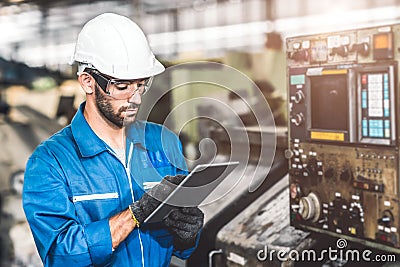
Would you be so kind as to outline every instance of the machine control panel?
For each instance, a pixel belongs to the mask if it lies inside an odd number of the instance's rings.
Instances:
[[[291,224],[296,227],[329,235],[348,238],[353,241],[400,253],[400,232],[399,135],[399,101],[398,68],[400,40],[400,25],[396,24],[331,33],[291,37],[286,40],[287,49],[289,122],[289,171]]]

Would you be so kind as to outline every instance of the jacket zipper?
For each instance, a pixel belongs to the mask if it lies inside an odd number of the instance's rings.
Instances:
[[[134,196],[132,183],[132,179],[130,170],[131,162],[133,151],[133,143],[131,142],[129,147],[129,151],[127,160],[126,161],[125,170],[126,170],[129,183],[131,192],[132,200],[134,203]],[[140,230],[141,229],[137,228],[139,240],[140,244],[141,254],[142,267],[145,267],[144,260],[144,251],[143,244],[141,236]]]
[[[111,152],[123,165],[126,173],[130,188],[132,200],[132,202],[135,202],[131,177],[130,170],[131,160],[133,152],[133,143],[131,142],[129,147],[129,151],[127,160],[125,160],[125,164],[123,163],[115,153],[115,152],[111,150]],[[141,254],[142,267],[145,267],[144,260],[144,251],[143,244],[140,231],[139,228],[137,228],[140,246]]]

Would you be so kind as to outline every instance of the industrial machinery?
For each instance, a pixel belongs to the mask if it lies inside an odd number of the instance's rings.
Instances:
[[[399,160],[400,134],[399,111],[400,91],[398,86],[400,51],[400,25],[388,25],[331,33],[291,37],[286,40],[287,50],[289,112],[289,166],[290,224],[298,228],[344,238],[365,245],[397,253],[400,253],[400,209]]]

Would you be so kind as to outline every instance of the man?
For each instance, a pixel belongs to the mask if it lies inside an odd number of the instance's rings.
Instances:
[[[176,135],[159,125],[136,120],[142,96],[149,88],[152,77],[164,71],[164,67],[155,58],[141,29],[128,18],[107,12],[91,20],[83,28],[78,37],[73,58],[78,64],[78,80],[86,95],[86,102],[82,103],[71,124],[38,146],[28,161],[25,174],[23,204],[40,256],[45,266],[168,266],[173,254],[185,260],[195,249],[203,222],[203,213],[197,208],[176,208],[163,222],[152,224],[144,223],[145,218],[154,210],[160,202],[187,173],[180,143]]]

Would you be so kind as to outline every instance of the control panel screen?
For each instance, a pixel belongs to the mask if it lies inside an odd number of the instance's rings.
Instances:
[[[386,32],[382,33],[374,34],[373,39],[373,53],[374,59],[389,59],[393,58],[394,51],[393,46],[393,33],[391,32]]]
[[[361,83],[361,115],[362,137],[366,138],[391,139],[391,124],[390,119],[391,113],[389,87],[389,72],[380,72],[378,73],[360,73]]]
[[[348,120],[349,116],[347,84],[347,75],[341,74],[339,75],[323,75],[310,77],[311,108],[311,128],[314,129],[342,132],[348,132]]]

